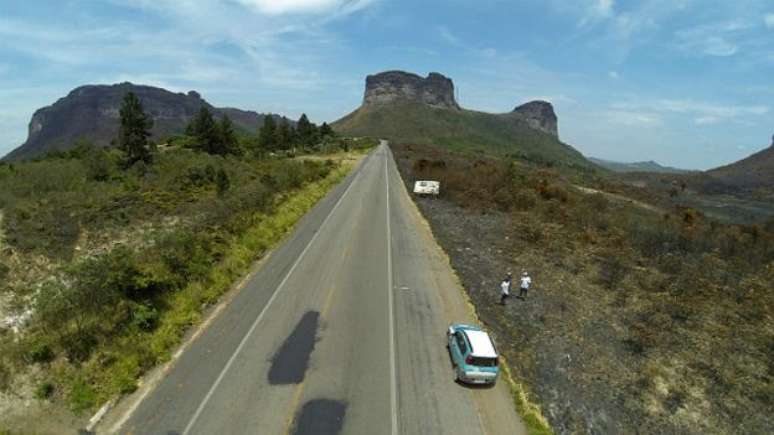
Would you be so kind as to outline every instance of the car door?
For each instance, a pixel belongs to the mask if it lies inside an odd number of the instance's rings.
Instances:
[[[464,365],[465,358],[468,348],[466,341],[462,332],[457,330],[454,335],[453,346],[453,356],[455,365],[460,366]]]

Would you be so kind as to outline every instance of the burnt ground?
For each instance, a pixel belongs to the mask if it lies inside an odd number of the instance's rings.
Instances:
[[[435,238],[447,254],[486,327],[493,332],[496,341],[514,373],[558,433],[670,433],[767,433],[773,426],[770,414],[765,411],[771,378],[762,376],[751,384],[763,385],[755,397],[744,388],[731,385],[729,379],[743,378],[735,365],[712,355],[730,349],[750,352],[743,338],[709,337],[697,325],[704,320],[695,312],[686,313],[659,289],[663,276],[657,271],[635,265],[617,289],[600,285],[599,256],[559,237],[549,237],[553,230],[561,232],[561,223],[541,222],[541,234],[532,234],[534,213],[499,211],[497,206],[475,207],[481,192],[466,186],[475,177],[487,177],[486,161],[469,162],[465,173],[448,174],[457,170],[450,155],[408,145],[392,146],[403,179],[411,192],[415,169],[438,175],[442,181],[440,198],[414,197],[418,207],[431,226]],[[534,283],[525,301],[512,296],[505,307],[499,305],[499,282],[509,270],[516,278],[525,270],[531,274]],[[746,359],[758,374],[765,371],[766,350],[765,343]],[[704,317],[715,322],[714,311]],[[718,341],[717,349],[712,349],[712,340]],[[511,295],[519,294],[515,284]]]
[[[510,225],[508,216],[503,213],[493,212],[485,214],[462,209],[448,201],[418,198],[417,204],[431,226],[435,236],[450,258],[481,319],[494,334],[501,352],[505,355],[520,379],[526,382],[543,407],[544,413],[558,433],[572,432],[611,433],[627,432],[634,422],[625,425],[626,415],[615,411],[616,403],[625,400],[622,394],[607,389],[605,385],[590,387],[576,382],[576,377],[585,375],[583,371],[590,362],[585,356],[595,349],[582,346],[583,340],[590,344],[595,340],[608,339],[612,332],[605,319],[604,308],[597,313],[584,313],[591,318],[581,331],[563,322],[564,314],[581,308],[571,296],[563,293],[561,282],[572,277],[550,279],[527,258],[519,256],[518,242],[501,236],[501,229]],[[530,271],[534,284],[525,300],[512,296],[505,307],[499,305],[499,282],[509,270],[518,276],[523,270]],[[512,295],[518,295],[515,284]]]

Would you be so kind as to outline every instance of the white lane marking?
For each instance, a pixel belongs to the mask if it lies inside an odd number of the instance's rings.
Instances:
[[[387,199],[386,213],[387,219],[387,261],[388,283],[387,287],[388,291],[389,330],[390,352],[390,364],[391,384],[390,395],[391,403],[392,435],[398,435],[397,402],[397,386],[395,360],[393,299],[393,288],[391,250],[390,206],[388,161],[389,155],[386,143],[384,146],[385,164],[386,195]]]
[[[246,343],[253,332],[264,316],[270,306],[284,287],[289,278],[319,235],[323,232],[323,228],[347,195],[361,173],[360,168],[350,184],[326,217],[311,239],[287,273],[243,338],[237,348],[227,362],[214,383],[211,387],[184,430],[182,435],[188,435],[201,414],[206,405]],[[368,161],[363,161],[364,164]]]
[[[99,423],[104,416],[115,404],[115,400],[111,400],[106,403],[90,418],[88,423],[85,429],[89,432],[93,431],[94,427]]]

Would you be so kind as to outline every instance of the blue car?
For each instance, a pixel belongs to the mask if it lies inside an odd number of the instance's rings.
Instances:
[[[455,373],[455,381],[473,384],[495,384],[499,374],[499,357],[494,343],[488,334],[479,327],[462,324],[452,324],[447,331],[448,347]]]

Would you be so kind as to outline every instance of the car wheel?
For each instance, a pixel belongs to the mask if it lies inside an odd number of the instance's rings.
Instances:
[[[461,382],[460,376],[458,371],[455,366],[454,373],[454,379],[455,383],[457,383]]]

